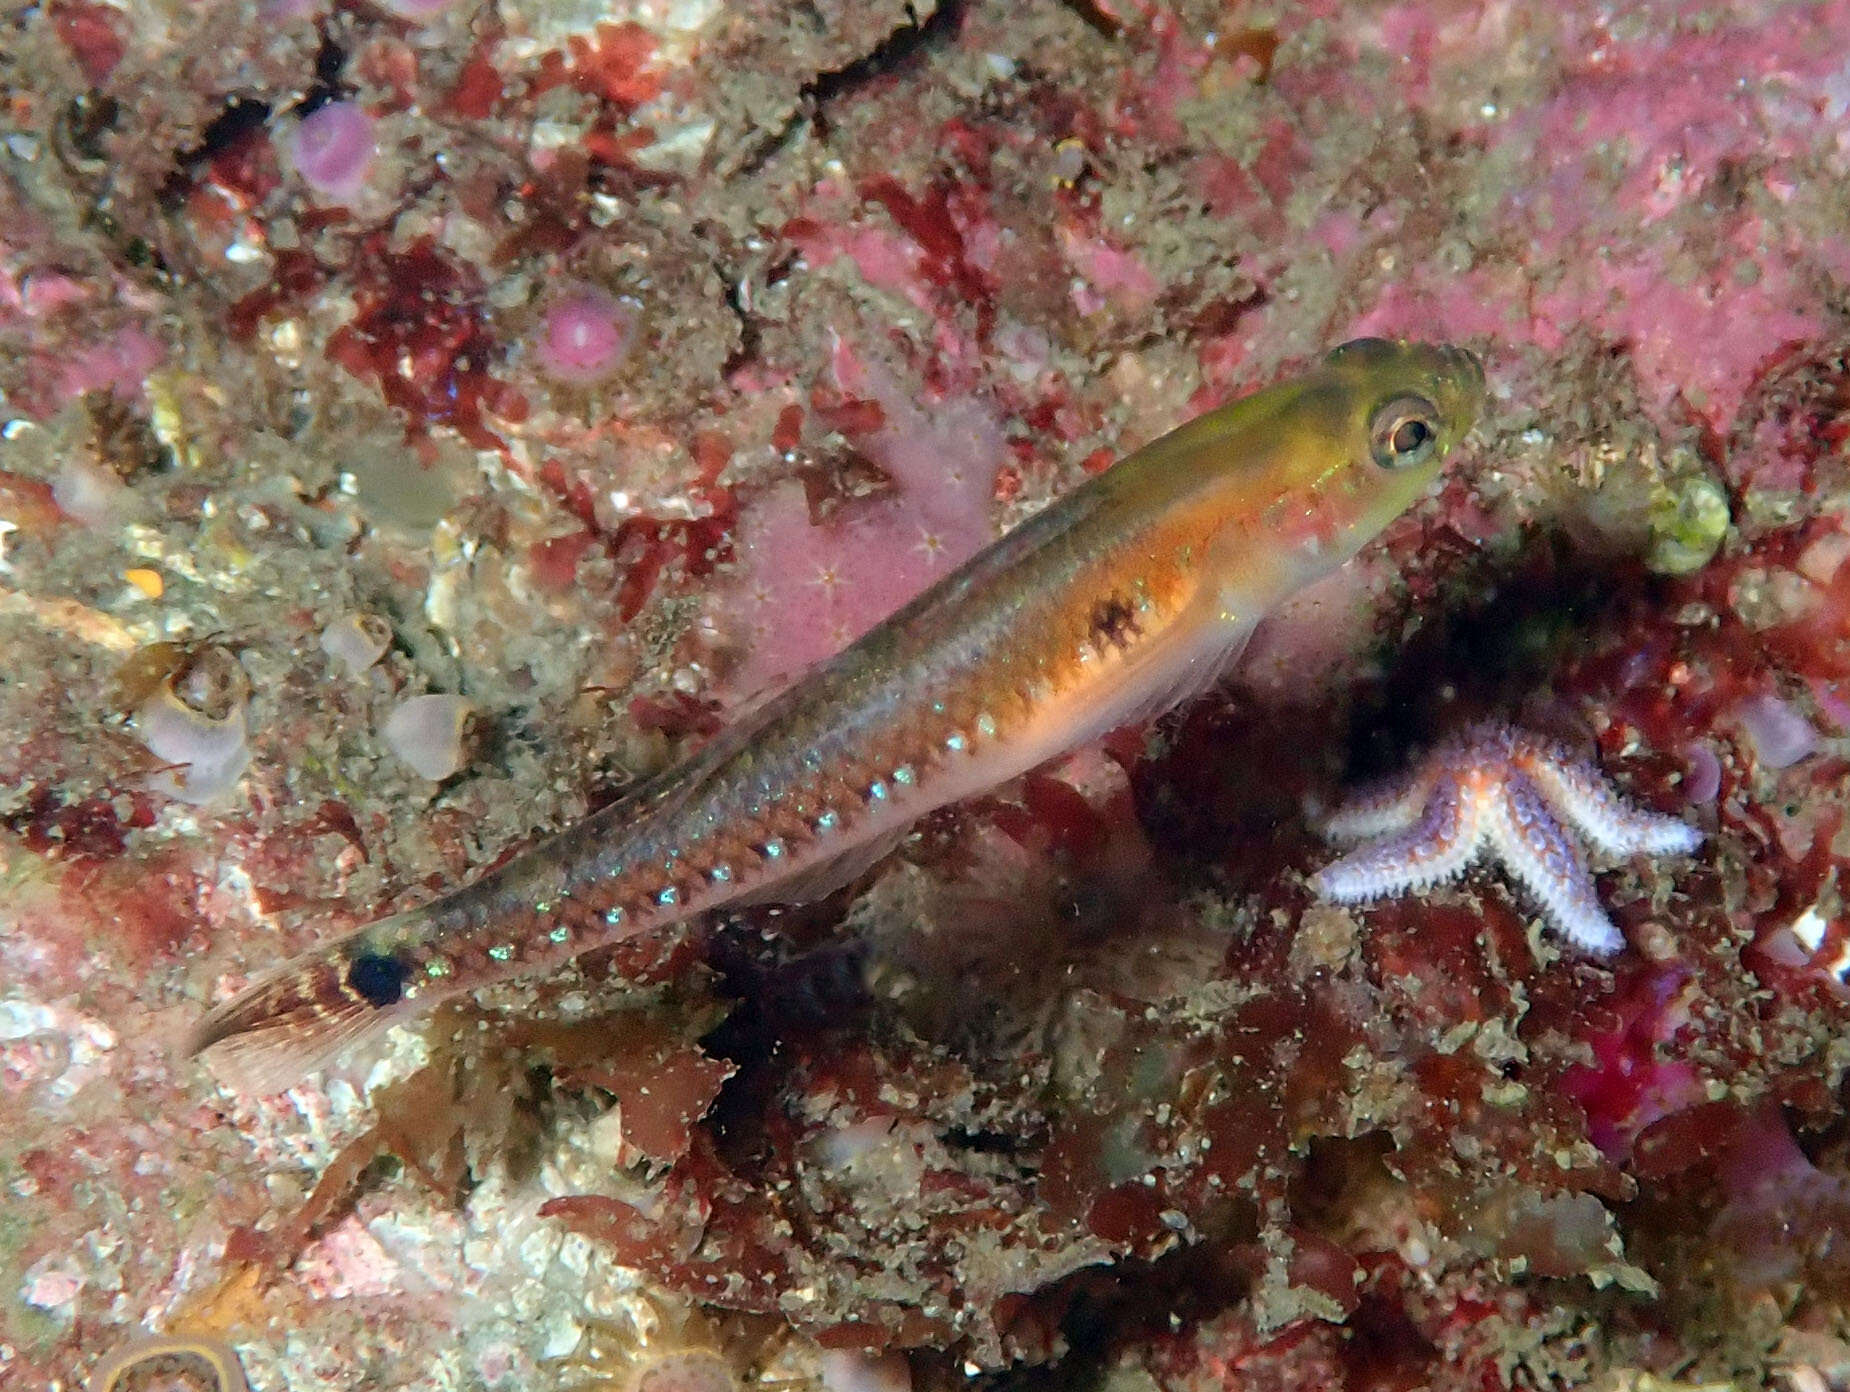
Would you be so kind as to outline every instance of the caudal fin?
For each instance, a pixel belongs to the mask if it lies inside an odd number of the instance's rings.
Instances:
[[[257,1094],[283,1091],[371,1032],[384,1027],[398,1015],[390,1002],[367,997],[354,983],[348,952],[339,943],[292,959],[264,975],[239,994],[212,1010],[196,1027],[187,1044],[188,1055],[207,1053],[207,1062],[221,1083],[232,1090]]]

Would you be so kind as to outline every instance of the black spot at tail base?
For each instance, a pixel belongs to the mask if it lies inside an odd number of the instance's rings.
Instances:
[[[347,972],[347,986],[371,1005],[379,1009],[394,1004],[401,999],[408,970],[405,964],[396,957],[388,954],[365,953],[354,958]]]

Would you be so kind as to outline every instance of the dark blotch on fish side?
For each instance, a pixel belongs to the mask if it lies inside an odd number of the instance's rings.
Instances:
[[[1122,595],[1112,594],[1101,600],[1095,605],[1090,618],[1094,646],[1102,651],[1108,646],[1119,649],[1128,648],[1133,639],[1141,635],[1141,626],[1137,623],[1135,607]]]

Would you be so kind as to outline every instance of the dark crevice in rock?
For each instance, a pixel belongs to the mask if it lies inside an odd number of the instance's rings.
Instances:
[[[966,8],[965,0],[941,0],[933,11],[921,20],[914,5],[906,8],[912,22],[896,29],[868,53],[842,67],[819,73],[801,88],[804,107],[811,112],[821,134],[827,137],[826,108],[838,99],[877,79],[900,73],[924,51],[955,36]]]
[[[808,123],[825,140],[829,133],[827,110],[834,103],[878,79],[900,73],[932,47],[945,42],[955,35],[967,7],[967,0],[942,0],[922,19],[916,6],[907,4],[908,22],[895,29],[865,54],[839,67],[819,72],[799,88],[797,104],[786,119],[768,133],[742,158],[734,173],[753,176],[790,145]]]

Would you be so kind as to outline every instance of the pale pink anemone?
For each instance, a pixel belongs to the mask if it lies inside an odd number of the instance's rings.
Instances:
[[[618,299],[595,287],[574,287],[551,303],[541,322],[535,352],[542,370],[556,379],[581,384],[606,379],[625,361],[634,343],[638,319],[637,306],[631,301]]]
[[[356,102],[332,101],[321,106],[303,118],[295,130],[290,148],[293,165],[304,181],[317,192],[335,198],[351,198],[363,188],[377,154],[373,119]]]

